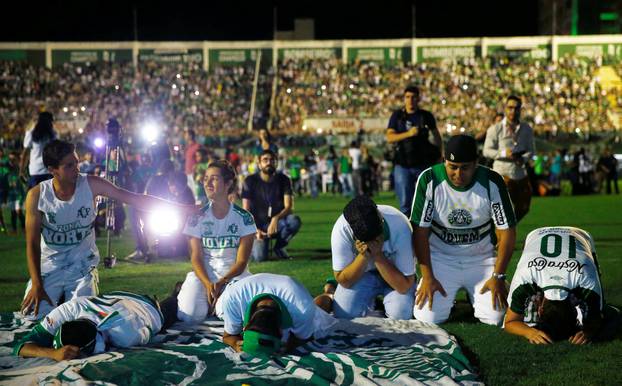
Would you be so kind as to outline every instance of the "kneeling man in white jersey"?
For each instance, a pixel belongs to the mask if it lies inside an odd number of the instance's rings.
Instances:
[[[224,321],[224,331],[223,342],[238,352],[243,351],[253,355],[266,356],[289,352],[299,345],[311,340],[323,337],[337,321],[314,303],[314,299],[302,284],[288,276],[264,273],[246,277],[230,285],[216,303],[216,315]]]
[[[561,340],[568,340],[574,344],[584,344],[590,342],[599,332],[603,323],[604,302],[594,243],[592,237],[584,230],[572,227],[547,227],[534,230],[527,236],[522,255],[513,278],[508,298],[509,308],[505,317],[505,330],[510,333],[525,337],[531,344],[547,344]]]
[[[169,327],[174,323],[177,310],[177,298],[176,293],[159,304],[149,297],[128,292],[117,291],[104,295],[88,297],[78,297],[64,303],[53,310],[16,344],[13,351],[15,355],[26,357],[47,357],[57,361],[74,359],[78,357],[101,353],[112,347],[123,348],[147,344],[155,334]]]
[[[461,288],[465,288],[474,306],[474,316],[485,324],[500,325],[503,318],[507,294],[505,272],[513,251],[516,236],[515,227],[516,221],[507,188],[501,176],[490,169],[477,164],[477,145],[474,138],[466,135],[456,135],[451,138],[445,148],[445,162],[425,170],[419,177],[413,202],[411,221],[414,228],[414,245],[422,276],[417,289],[414,317],[419,320],[439,324],[448,319],[457,291]],[[494,252],[498,241],[498,250]]]
[[[188,214],[196,212],[194,205],[180,205],[151,196],[133,193],[118,187],[102,178],[79,173],[77,156],[74,145],[65,141],[53,140],[46,145],[43,151],[43,162],[53,176],[51,180],[43,181],[29,191],[26,200],[26,249],[28,268],[30,277],[21,309],[26,313],[33,312],[32,318],[39,319],[56,307],[62,298],[67,301],[79,296],[89,296],[96,295],[97,275],[97,266],[99,262],[99,253],[96,245],[93,226],[96,216],[94,204],[97,195],[105,196],[136,207],[143,210],[152,210],[159,206],[167,206]]]

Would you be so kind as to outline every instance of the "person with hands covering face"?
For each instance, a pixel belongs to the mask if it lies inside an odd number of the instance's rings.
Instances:
[[[333,310],[336,317],[349,319],[367,315],[373,308],[375,298],[382,294],[387,317],[394,319],[411,319],[415,285],[415,264],[411,241],[412,229],[405,215],[396,209],[385,205],[377,205],[368,196],[358,196],[349,202],[333,227],[331,238],[333,271],[338,284],[334,296]]]
[[[210,163],[207,168],[203,182],[208,201],[199,214],[188,219],[183,233],[190,237],[190,252],[193,271],[188,273],[179,293],[179,305],[178,318],[185,322],[199,323],[213,312],[215,303],[228,284],[250,275],[248,264],[256,231],[255,221],[250,213],[229,201],[228,195],[235,190],[236,175],[234,169],[227,161],[219,160]]]
[[[487,324],[500,325],[507,303],[507,288],[505,273],[514,247],[516,235],[514,213],[506,187],[501,176],[492,170],[477,164],[477,145],[474,138],[466,135],[456,135],[449,140],[445,148],[445,162],[434,166],[424,171],[419,178],[414,196],[411,220],[414,230],[413,242],[422,277],[418,285],[414,313],[415,319],[438,324],[448,319],[457,291],[464,287],[473,303],[476,318]]]

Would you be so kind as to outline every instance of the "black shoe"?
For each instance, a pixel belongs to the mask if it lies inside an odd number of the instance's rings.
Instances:
[[[172,294],[171,292],[171,296],[176,297],[177,297],[180,292],[181,288],[182,288],[183,282],[181,281],[177,281],[175,285]]]
[[[274,248],[274,250],[273,251],[277,258],[286,260],[287,259],[292,259],[292,258],[287,252],[285,248],[284,247],[282,248]]]

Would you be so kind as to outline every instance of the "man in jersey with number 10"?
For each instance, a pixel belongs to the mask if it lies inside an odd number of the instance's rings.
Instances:
[[[598,335],[603,324],[603,297],[593,238],[582,229],[570,227],[546,227],[534,230],[527,236],[524,249],[513,278],[508,299],[509,307],[505,319],[505,330],[510,333],[525,337],[531,344],[547,344],[560,340],[567,340],[574,344],[586,344]]]
[[[445,161],[425,170],[420,176],[417,183],[410,220],[414,228],[414,247],[422,276],[417,289],[414,311],[415,319],[438,324],[448,319],[457,291],[464,287],[473,303],[475,317],[486,324],[499,325],[503,318],[507,294],[505,274],[515,243],[515,218],[509,195],[502,177],[492,170],[477,164],[477,145],[474,138],[466,135],[456,135],[449,140],[445,149]],[[498,249],[495,257],[495,244]]]

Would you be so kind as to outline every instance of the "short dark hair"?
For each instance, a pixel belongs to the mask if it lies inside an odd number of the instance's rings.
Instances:
[[[254,310],[245,328],[247,330],[259,332],[265,334],[281,338],[281,312],[277,304],[270,306],[257,307],[253,304]]]
[[[516,95],[512,94],[513,95],[509,95],[506,99],[506,103],[511,100],[517,101],[518,107],[522,107],[522,99]]]
[[[77,347],[86,354],[91,354],[94,350],[96,342],[97,328],[94,322],[86,319],[76,319],[78,320],[68,321],[61,325],[58,338],[59,340],[58,344],[63,344],[61,346],[72,345]]]
[[[272,156],[273,158],[278,159],[278,158],[277,154],[273,151],[269,149],[265,149],[260,153],[259,158],[267,154]]]
[[[374,201],[364,195],[360,195],[351,200],[344,209],[343,213],[344,217],[350,226],[354,235],[355,239],[365,242],[371,241],[380,235],[383,231],[383,220]]]
[[[555,300],[543,299],[542,310],[536,328],[544,332],[548,335],[555,341],[559,341],[564,340],[575,334],[578,329],[577,324],[577,313],[576,309],[568,298],[564,300]]]
[[[208,169],[213,168],[219,169],[222,176],[225,182],[235,181],[236,176],[236,172],[232,165],[226,160],[221,159],[212,161],[208,164]],[[228,188],[228,193],[233,193],[236,188],[236,184],[234,183]]]
[[[187,129],[186,131],[189,136],[190,136],[192,140],[195,140],[196,136],[196,134],[194,130],[192,129]]]
[[[42,158],[44,166],[47,167],[57,168],[63,158],[75,151],[75,145],[69,142],[64,141],[55,139],[46,144],[43,150]]]
[[[420,95],[420,90],[418,86],[413,85],[409,85],[405,88],[404,93],[405,95],[407,92],[411,92],[415,94]]]

